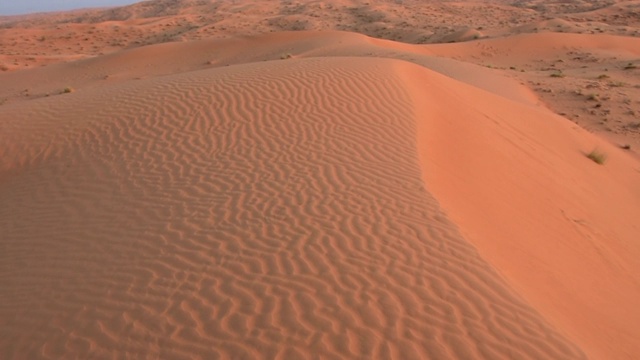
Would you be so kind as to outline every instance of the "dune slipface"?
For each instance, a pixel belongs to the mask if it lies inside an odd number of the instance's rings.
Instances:
[[[440,359],[446,358],[563,359],[584,358],[583,352],[513,292],[448,219],[422,180],[412,99],[394,60],[326,58],[267,62],[205,70],[127,83],[3,106],[0,124],[0,274],[0,351],[5,359],[49,358],[353,358]]]

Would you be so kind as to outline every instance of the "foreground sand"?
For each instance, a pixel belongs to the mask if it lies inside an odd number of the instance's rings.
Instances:
[[[640,351],[640,308],[640,162],[635,154],[591,133],[549,110],[522,77],[471,63],[488,55],[475,44],[410,45],[346,32],[287,32],[253,37],[161,44],[23,71],[7,71],[0,79],[0,176],[0,357],[10,359],[39,358],[235,358],[558,359],[633,359]],[[554,56],[567,50],[554,45],[566,41],[599,52],[605,38],[608,51],[631,57],[639,39],[578,34],[524,34]],[[494,55],[520,44],[517,37],[482,42]],[[594,148],[608,156],[603,166],[585,156]],[[525,66],[531,53],[520,58],[498,58]]]

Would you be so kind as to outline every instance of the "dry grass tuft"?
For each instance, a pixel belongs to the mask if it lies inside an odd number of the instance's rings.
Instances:
[[[587,157],[598,164],[602,165],[606,162],[607,156],[606,154],[602,152],[597,149],[593,149],[588,155],[587,153]]]

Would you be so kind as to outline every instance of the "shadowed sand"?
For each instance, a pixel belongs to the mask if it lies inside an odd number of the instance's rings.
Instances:
[[[547,58],[580,48],[632,57],[638,39],[586,34],[532,34],[460,44],[412,45],[345,32],[285,32],[253,37],[160,44],[40,68],[0,73],[0,188],[0,358],[295,359],[299,358],[492,359],[633,359],[638,352],[640,281],[640,162],[633,151],[625,151],[549,110],[526,82],[535,80],[481,65],[492,55],[521,67],[544,51]],[[522,38],[542,45],[536,52],[510,58],[502,52],[518,47]],[[595,147],[609,156],[602,166],[585,156]]]

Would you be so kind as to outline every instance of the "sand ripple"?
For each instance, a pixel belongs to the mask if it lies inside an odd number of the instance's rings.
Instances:
[[[385,358],[408,359],[478,358],[539,359],[584,358],[580,350],[551,327],[537,312],[514,294],[449,221],[423,183],[416,148],[415,124],[409,95],[391,60],[327,58],[279,61],[192,72],[5,106],[0,124],[0,349],[4,359],[119,358],[210,359]]]

